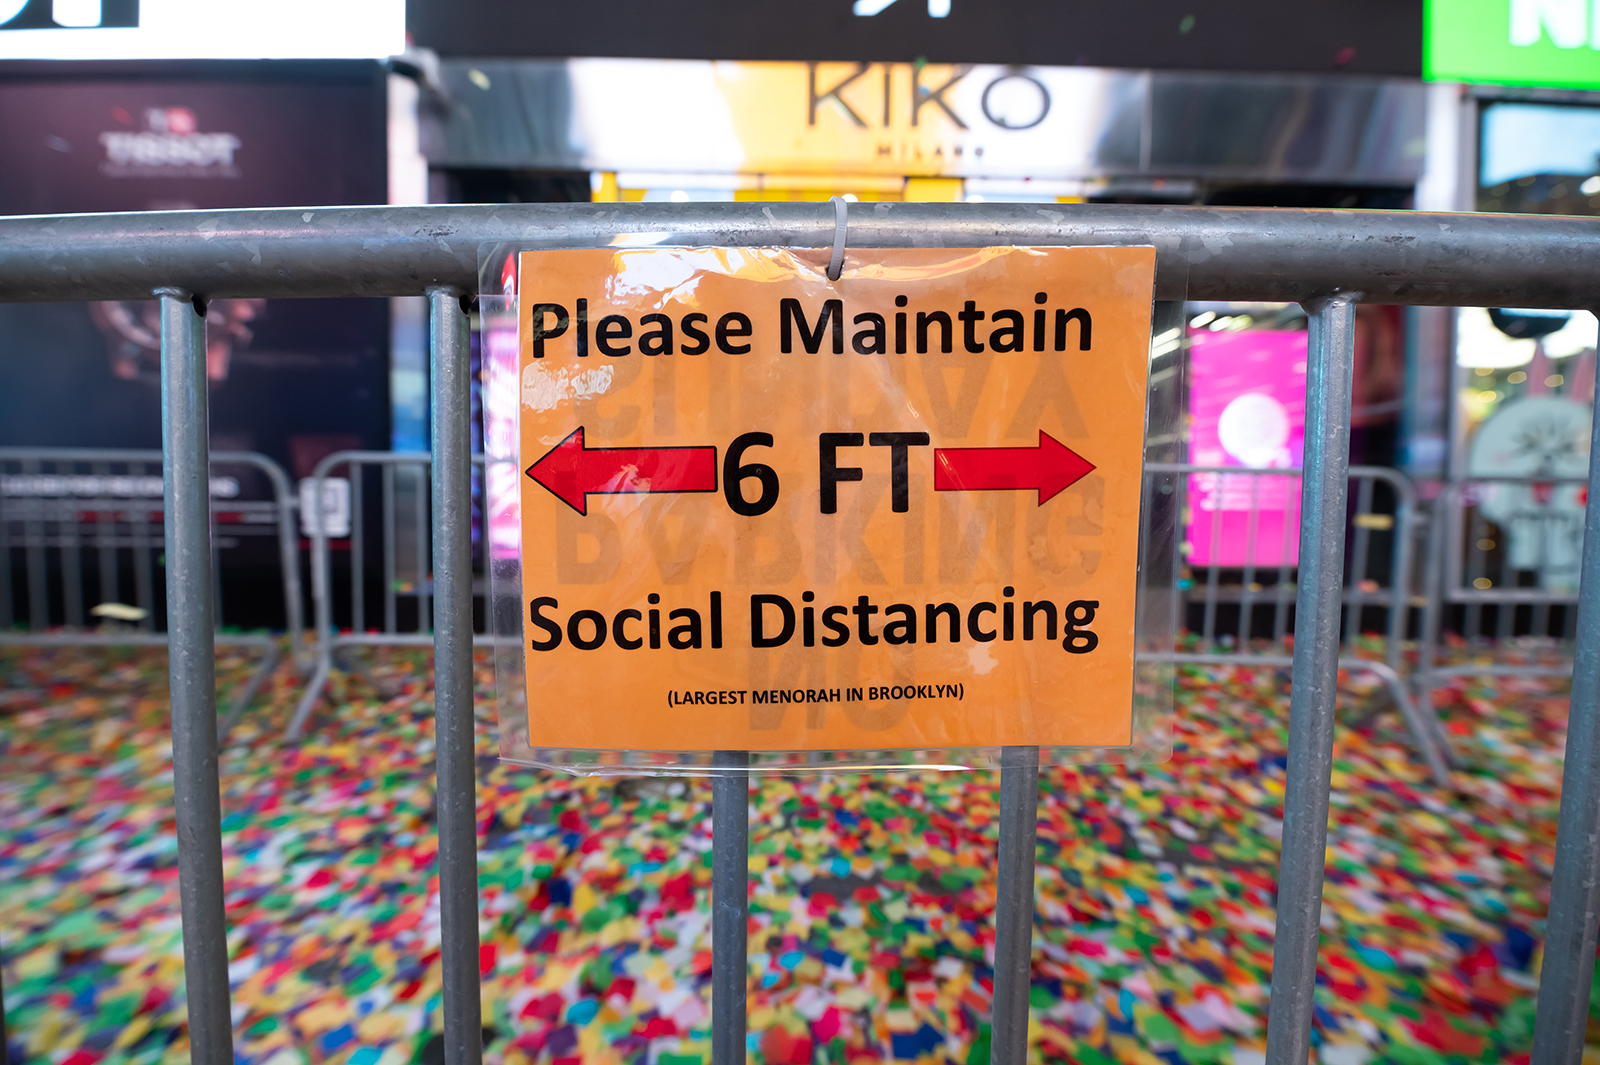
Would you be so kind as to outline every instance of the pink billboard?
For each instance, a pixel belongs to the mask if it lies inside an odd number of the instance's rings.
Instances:
[[[1202,467],[1237,467],[1242,470],[1299,468],[1303,455],[1307,333],[1302,331],[1258,330],[1226,331],[1191,330],[1189,338],[1189,462]],[[1186,558],[1190,566],[1261,567],[1294,566],[1297,561],[1300,485],[1298,477],[1191,474]]]

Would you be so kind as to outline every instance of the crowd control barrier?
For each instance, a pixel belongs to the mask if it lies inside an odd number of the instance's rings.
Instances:
[[[329,484],[343,503],[336,508],[312,508],[307,523],[311,529],[313,594],[316,634],[314,670],[285,734],[291,739],[300,737],[336,664],[339,649],[360,646],[434,646],[430,533],[433,511],[430,483],[432,460],[431,454],[343,450],[325,457],[313,470],[309,499],[327,499]],[[487,583],[480,574],[472,581],[473,617],[483,617],[483,626],[473,623],[474,641],[482,645],[494,645],[488,632]],[[348,579],[341,594],[336,594],[330,547],[336,538],[348,544]],[[377,588],[369,588],[367,562],[370,555],[379,562]],[[346,609],[348,628],[336,628],[335,613]],[[345,527],[331,528],[329,509],[335,509]],[[473,466],[481,472],[485,461],[481,454],[472,456]],[[372,592],[376,592],[378,610],[369,614]],[[345,473],[343,480],[329,478],[337,469]],[[370,510],[376,510],[378,521],[369,521]],[[374,492],[373,507],[366,505]]]
[[[1428,550],[1430,564],[1425,583],[1428,600],[1415,679],[1420,701],[1429,701],[1436,683],[1454,676],[1568,676],[1572,674],[1579,620],[1579,570],[1584,540],[1586,482],[1568,477],[1474,477],[1448,483],[1434,503]],[[1441,641],[1447,631],[1460,636],[1465,655],[1441,655]]]
[[[433,432],[433,588],[445,1062],[460,1065],[481,1061],[473,712],[469,297],[476,290],[479,246],[500,240],[545,247],[644,245],[829,247],[846,230],[851,248],[1136,245],[1156,247],[1156,300],[1299,301],[1309,312],[1307,392],[1287,767],[1267,1054],[1273,1065],[1302,1065],[1310,1052],[1344,599],[1349,434],[1356,303],[1583,308],[1600,292],[1600,220],[1578,217],[1096,205],[976,204],[636,203],[284,209],[0,218],[0,300],[161,300],[166,574],[170,619],[173,745],[184,950],[192,1059],[218,1065],[232,1058],[214,693],[204,312],[210,297],[429,296]],[[1571,712],[1533,1054],[1540,1063],[1578,1063],[1584,1044],[1600,898],[1600,510],[1586,511]],[[1002,773],[996,947],[991,1061],[1020,1065],[1026,1060],[1038,751],[1009,748]],[[748,778],[719,774],[713,794],[713,1062],[728,1065],[743,1059]]]
[[[171,606],[157,577],[163,548],[162,452],[151,450],[0,448],[0,645],[67,646],[168,646]],[[263,455],[244,452],[218,452],[210,456],[210,573],[220,575],[227,560],[246,539],[271,537],[281,591],[282,625],[293,649],[299,649],[303,612],[292,494],[284,470]],[[215,632],[215,643],[251,648],[261,656],[256,669],[232,697],[221,730],[225,736],[278,662],[278,642],[266,633]],[[221,627],[228,616],[220,580],[212,581],[213,616]],[[241,478],[254,478],[268,498],[244,498],[261,493],[241,490]]]
[[[1171,587],[1171,613],[1197,641],[1191,650],[1140,652],[1144,660],[1182,663],[1291,666],[1297,584],[1301,469],[1249,469],[1146,463],[1143,510],[1149,514],[1159,496],[1181,501],[1185,526],[1183,576]],[[1338,669],[1376,677],[1400,709],[1417,752],[1438,785],[1449,786],[1449,747],[1429,702],[1413,698],[1401,652],[1413,611],[1411,590],[1416,494],[1410,479],[1390,468],[1350,466],[1347,490],[1354,504],[1348,508]],[[1363,633],[1381,633],[1385,646],[1382,660],[1357,654],[1357,641]]]

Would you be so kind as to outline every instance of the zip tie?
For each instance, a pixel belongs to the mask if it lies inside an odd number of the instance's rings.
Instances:
[[[843,261],[846,240],[848,203],[842,197],[833,196],[831,200],[835,208],[835,236],[832,254],[826,274],[831,283],[839,280]]]

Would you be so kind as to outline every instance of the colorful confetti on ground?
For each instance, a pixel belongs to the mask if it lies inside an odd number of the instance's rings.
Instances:
[[[1051,767],[1041,783],[1032,1048],[1038,1062],[1249,1063],[1262,1062],[1285,761],[1286,679],[1280,670],[1201,666],[1180,675],[1174,759],[1161,767]],[[1411,755],[1396,712],[1351,678],[1341,701],[1314,1042],[1321,1064],[1527,1061],[1567,703],[1552,681],[1463,679],[1436,696],[1463,765],[1452,794],[1436,790]],[[436,839],[433,833],[432,710],[425,653],[384,652],[336,684],[304,743],[278,739],[299,687],[286,666],[228,739],[222,764],[229,943],[238,1058],[242,1063],[384,1065],[442,1061]],[[164,655],[153,651],[0,651],[0,937],[13,1063],[180,1062],[187,1056]],[[777,1065],[874,1060],[987,1063],[997,802],[993,776],[983,773],[764,779],[752,794],[750,1037],[752,1060]],[[494,1063],[685,1065],[708,1060],[710,791],[704,780],[575,780],[497,764],[490,668],[479,664],[481,956],[488,1059]],[[222,656],[218,672],[225,689],[249,676],[246,658]]]

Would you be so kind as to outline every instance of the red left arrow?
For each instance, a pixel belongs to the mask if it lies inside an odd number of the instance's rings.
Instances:
[[[587,449],[584,445],[584,427],[579,427],[524,472],[579,513],[587,514],[587,494],[621,494],[667,492],[711,492],[717,490],[716,446]]]
[[[1095,466],[1041,429],[1038,447],[935,449],[934,487],[936,491],[1010,490],[1037,490],[1039,506],[1093,470]]]

